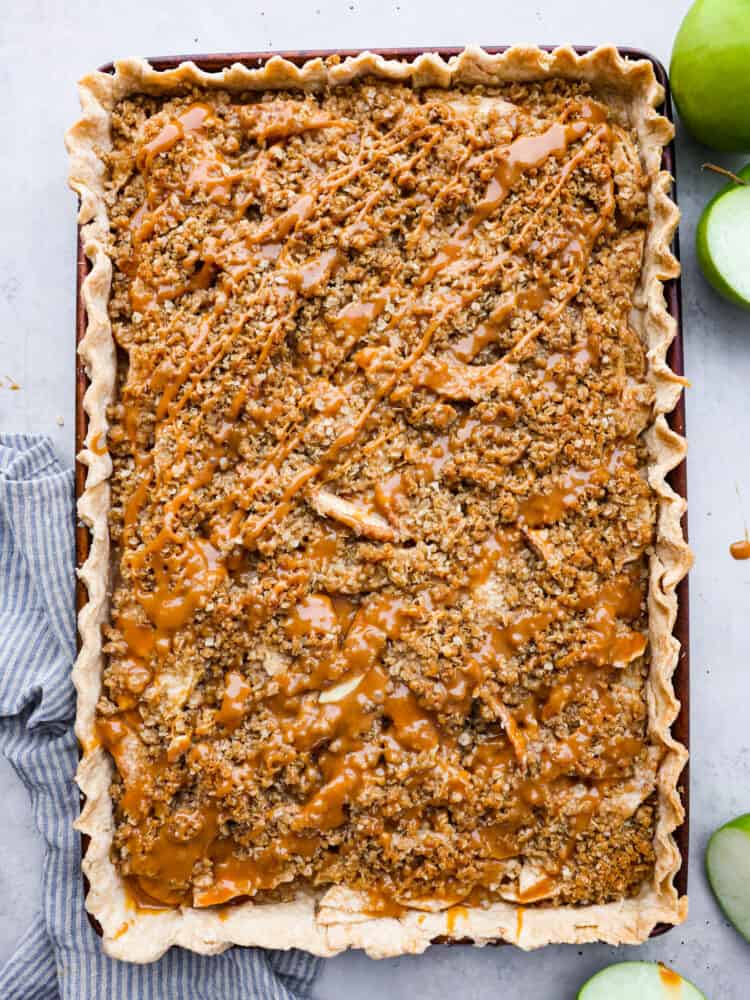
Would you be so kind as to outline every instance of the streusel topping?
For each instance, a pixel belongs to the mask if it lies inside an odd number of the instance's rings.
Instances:
[[[443,91],[366,81],[321,94],[186,91],[180,98],[129,97],[113,113],[113,150],[107,155],[114,286],[109,309],[120,358],[117,403],[111,408],[113,597],[97,733],[116,763],[114,860],[143,904],[211,906],[241,897],[286,898],[302,888],[344,885],[366,893],[375,912],[505,898],[525,905],[602,903],[635,894],[652,872],[655,775],[660,752],[648,739],[644,684],[647,667],[646,556],[654,535],[655,509],[641,436],[652,408],[643,345],[628,323],[647,227],[646,186],[633,133],[585,85],[563,82]]]

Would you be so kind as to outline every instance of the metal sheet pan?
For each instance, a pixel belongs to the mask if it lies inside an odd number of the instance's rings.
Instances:
[[[240,63],[252,68],[260,66],[272,56],[279,55],[296,64],[301,64],[310,59],[339,55],[343,57],[355,55],[361,50],[297,50],[291,51],[203,54],[192,54],[150,58],[149,62],[158,70],[172,69],[188,59],[208,72],[217,72],[234,63]],[[674,737],[689,748],[689,585],[686,577],[678,586],[678,612],[673,633],[680,643],[680,655],[674,678],[674,688],[681,705],[679,714],[672,727]],[[669,312],[677,322],[677,335],[668,352],[668,364],[679,375],[684,375],[684,362],[680,280],[665,282],[665,294]],[[683,862],[674,882],[681,895],[687,893],[689,838],[689,764],[682,774],[679,788],[685,811],[685,821],[674,833]],[[82,449],[86,434],[87,420],[83,407],[83,397],[89,383],[84,366],[76,354],[76,405],[75,438],[76,455]],[[629,47],[619,47],[619,51],[625,58],[649,60],[666,93],[662,113],[673,122],[672,103],[667,73],[661,62],[647,52]],[[85,334],[86,314],[80,290],[89,269],[78,229],[76,345]],[[426,46],[419,48],[388,48],[370,50],[389,58],[410,61],[425,51],[437,51],[444,59],[458,54],[463,47],[434,48]],[[669,476],[670,485],[682,497],[687,498],[687,464],[684,460]],[[79,568],[88,556],[89,532],[80,522],[76,530],[76,563]],[[684,396],[681,396],[675,409],[668,417],[669,425],[682,436],[686,433]],[[676,170],[674,142],[664,149],[663,167],[675,178]],[[80,497],[85,485],[86,468],[76,461],[76,498]],[[77,588],[77,609],[81,609],[87,599],[84,585],[79,580]],[[659,924],[653,929],[652,936],[660,935],[672,927],[668,924]],[[508,46],[483,46],[488,53],[503,52]],[[673,251],[679,260],[679,239],[675,236]],[[578,53],[588,52],[593,46],[574,46]],[[113,63],[101,67],[102,72],[113,72]],[[682,524],[687,538],[687,514]],[[676,186],[671,196],[677,202]],[[550,51],[554,46],[547,45],[541,47]]]

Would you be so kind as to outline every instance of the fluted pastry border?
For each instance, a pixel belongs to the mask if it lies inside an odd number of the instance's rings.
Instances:
[[[682,862],[672,835],[684,814],[677,786],[688,752],[670,733],[679,709],[672,683],[680,648],[673,632],[677,611],[676,586],[688,571],[692,558],[680,525],[686,502],[670,488],[666,475],[684,459],[687,444],[667,423],[666,416],[676,405],[685,382],[668,368],[666,354],[677,332],[675,319],[666,310],[663,281],[678,277],[679,266],[670,249],[680,213],[670,197],[672,177],[661,169],[662,150],[674,135],[671,123],[656,111],[664,95],[648,59],[626,60],[614,46],[600,46],[580,56],[568,45],[549,51],[518,45],[494,56],[473,45],[447,60],[427,51],[408,63],[365,52],[332,65],[317,57],[299,66],[276,55],[256,70],[237,63],[218,73],[207,73],[190,61],[160,72],[140,58],[115,62],[114,73],[94,72],[78,83],[83,117],[67,132],[71,187],[79,194],[82,245],[91,268],[80,289],[88,322],[78,349],[90,382],[82,403],[89,422],[86,442],[78,457],[86,469],[85,488],[78,502],[78,516],[91,532],[90,552],[79,573],[89,597],[79,614],[80,652],[72,673],[78,694],[76,732],[83,751],[76,779],[86,801],[76,828],[90,839],[82,866],[91,886],[85,905],[102,927],[104,948],[112,957],[137,962],[152,962],[174,944],[207,954],[218,953],[232,945],[301,948],[320,955],[332,955],[351,947],[363,948],[372,958],[423,952],[436,937],[470,939],[479,946],[502,939],[529,950],[549,943],[604,941],[611,944],[640,944],[658,923],[680,923],[687,915],[687,899],[679,896],[672,882]],[[631,319],[648,346],[649,375],[655,392],[654,420],[645,436],[651,456],[648,479],[658,498],[657,538],[650,558],[649,619],[651,666],[646,688],[650,734],[665,750],[657,776],[659,807],[655,843],[656,864],[653,880],[634,898],[597,906],[575,907],[536,906],[522,913],[511,903],[431,913],[411,909],[399,918],[368,916],[355,893],[334,889],[319,896],[302,892],[291,902],[255,905],[251,902],[210,911],[186,907],[172,911],[148,912],[135,908],[110,857],[114,820],[110,794],[111,760],[95,738],[94,721],[102,671],[101,625],[107,620],[110,576],[108,525],[110,456],[91,444],[107,439],[106,408],[114,396],[115,350],[107,312],[111,278],[103,153],[110,145],[110,114],[116,102],[134,93],[170,94],[187,85],[230,89],[319,89],[342,85],[367,75],[431,86],[561,78],[585,80],[607,92],[607,100],[625,111],[637,133],[644,164],[649,178],[649,224],[642,270]]]

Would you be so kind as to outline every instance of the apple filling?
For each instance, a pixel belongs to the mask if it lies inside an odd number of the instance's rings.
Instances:
[[[243,898],[288,899],[300,890],[335,886],[366,894],[374,913],[507,899],[525,906],[600,903],[635,895],[653,870],[655,777],[661,751],[648,739],[644,681],[648,668],[646,577],[656,511],[642,435],[652,413],[644,346],[629,322],[647,223],[646,187],[634,134],[587,85],[559,81],[440,91],[366,80],[321,94],[192,92],[176,98],[130,97],[114,108],[108,168],[113,276],[110,316],[119,354],[117,397],[109,413],[113,465],[110,525],[115,571],[97,732],[114,762],[114,861],[142,905],[207,907]]]

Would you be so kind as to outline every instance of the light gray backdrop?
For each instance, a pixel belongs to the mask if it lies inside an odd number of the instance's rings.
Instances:
[[[683,0],[550,0],[546,2],[430,0],[227,0],[192,4],[179,0],[131,0],[119,4],[77,0],[5,0],[0,6],[0,411],[2,429],[48,433],[68,463],[73,457],[75,200],[65,185],[66,163],[61,136],[78,112],[74,81],[86,71],[117,56],[266,49],[528,42],[616,43],[646,48],[668,63],[672,40],[688,3]],[[750,316],[718,300],[697,272],[693,248],[695,225],[702,207],[720,180],[699,170],[706,158],[737,168],[742,159],[707,153],[681,132],[678,138],[678,181],[681,207],[687,366],[692,385],[687,395],[690,448],[691,536],[697,559],[692,576],[692,813],[689,921],[643,948],[617,952],[604,946],[551,948],[532,955],[510,949],[433,948],[427,955],[374,963],[357,952],[328,961],[317,987],[320,998],[412,1000],[459,996],[463,1000],[502,997],[506,1000],[571,1000],[584,978],[615,959],[660,958],[693,978],[712,1000],[745,1000],[750,994],[750,947],[726,924],[709,893],[701,864],[707,837],[718,824],[750,807],[750,677],[748,621],[750,563],[733,563],[727,550],[750,514],[750,406]],[[8,765],[0,758],[0,961],[9,954],[33,915],[38,901],[41,849],[32,826],[26,795]],[[11,392],[8,377],[22,387]]]

